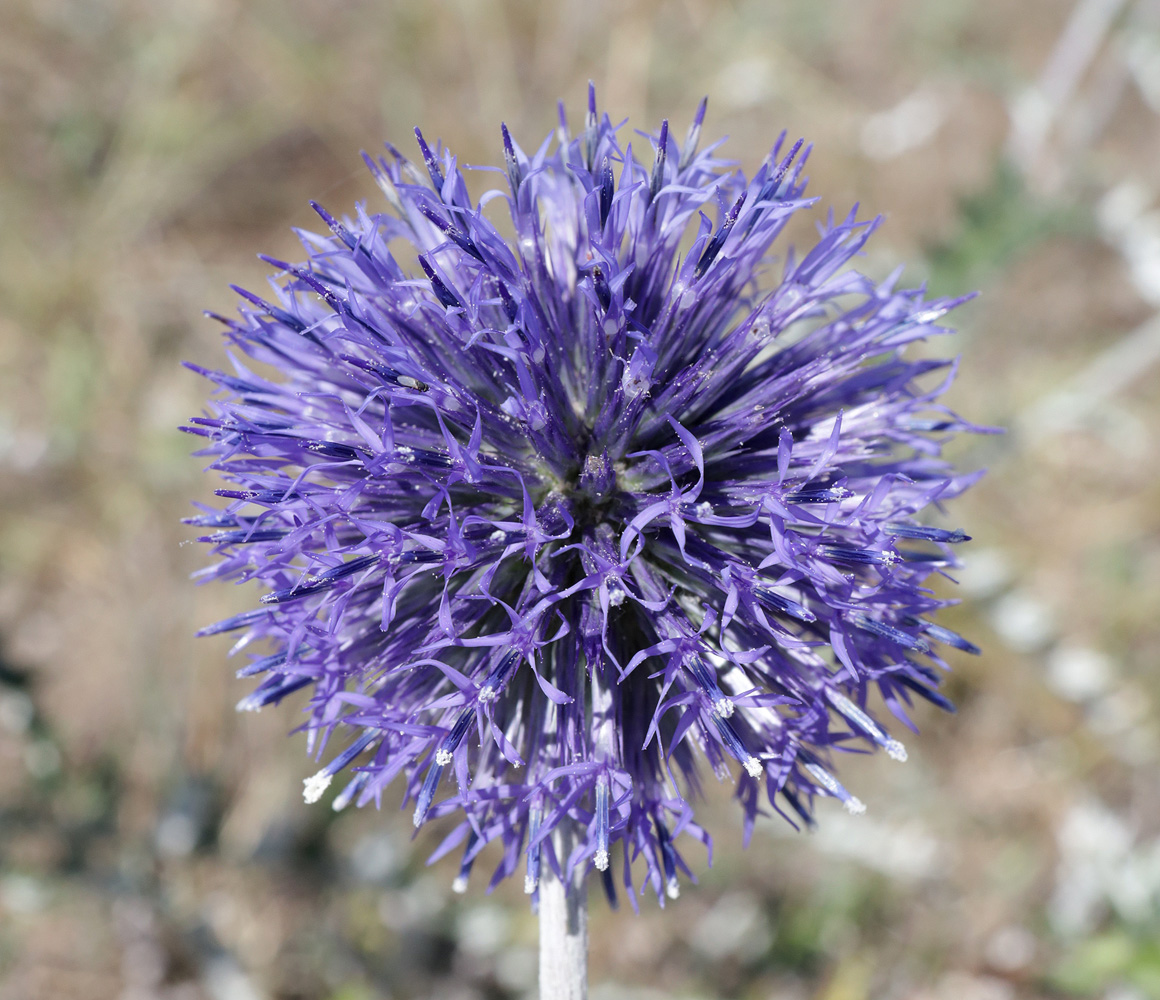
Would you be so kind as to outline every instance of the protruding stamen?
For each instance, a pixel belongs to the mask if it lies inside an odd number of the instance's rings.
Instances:
[[[940,543],[956,544],[971,540],[969,536],[960,529],[951,530],[919,525],[908,524],[904,522],[891,522],[883,525],[883,529],[890,534],[902,537],[925,540]]]
[[[694,279],[699,279],[705,274],[720,252],[735,224],[746,197],[744,191],[729,211],[722,225],[706,246],[695,268]]]
[[[602,309],[607,312],[611,304],[611,292],[610,287],[604,274],[603,269],[598,266],[592,269],[592,274],[594,290]]]
[[[597,141],[597,127],[598,123],[596,103],[595,84],[590,79],[588,87],[588,105],[586,117],[585,142],[585,154],[587,170],[592,171],[595,160]]]
[[[958,425],[958,421],[942,418],[926,418],[911,416],[901,416],[898,421],[898,426],[906,430],[917,432],[940,432],[955,429]]]
[[[442,741],[435,755],[435,765],[441,769],[447,766],[452,762],[453,756],[469,729],[475,718],[475,709],[469,706],[461,712],[450,732]]]
[[[513,194],[518,193],[522,180],[522,172],[509,131],[505,123],[501,123],[501,129],[503,140],[505,164]]]
[[[921,652],[930,652],[930,647],[926,641],[896,627],[872,618],[861,612],[855,612],[849,615],[849,622],[856,627],[888,640],[908,649]]]
[[[358,772],[354,777],[335,798],[332,803],[332,811],[339,812],[346,808],[361,792],[369,780],[369,772]]]
[[[354,235],[319,204],[314,201],[309,201],[310,206],[323,220],[331,231],[348,249],[353,250],[357,247],[358,242]]]
[[[526,858],[526,871],[524,883],[524,892],[529,895],[535,892],[540,878],[541,854],[541,842],[536,840],[542,820],[542,808],[538,806],[532,806],[529,811],[528,841],[529,845]]]
[[[266,672],[284,664],[288,657],[288,650],[258,659],[239,669],[236,673],[236,677],[240,679]]]
[[[658,816],[653,818],[657,831],[658,840],[661,850],[662,863],[666,886],[666,894],[671,900],[679,897],[679,884],[676,871],[676,853],[666,826]]]
[[[828,503],[839,502],[854,496],[853,492],[843,487],[828,487],[806,486],[785,495],[782,499],[787,503],[799,504],[814,503]]]
[[[247,528],[241,528],[233,530],[216,532],[210,535],[198,537],[198,541],[219,545],[243,543],[250,544],[267,541],[278,540],[286,536],[289,532],[284,529],[263,529],[255,530]],[[249,674],[238,674],[239,678],[263,671],[260,669],[252,669]]]
[[[426,142],[419,128],[415,127],[414,132],[416,137],[435,192],[441,196],[444,185],[444,176],[438,160]]]
[[[957,712],[954,704],[942,694],[928,687],[903,673],[892,675],[892,677],[910,690],[951,714]]]
[[[686,662],[686,668],[712,702],[712,714],[718,719],[728,719],[733,715],[735,708],[734,703],[722,692],[716,678],[715,670],[699,656],[692,656]],[[730,750],[740,760],[744,761],[746,755],[735,752],[731,745]]]
[[[600,220],[602,230],[606,223],[611,209],[614,195],[614,177],[611,163],[607,155],[603,161],[600,194]]]
[[[402,374],[398,371],[376,361],[372,361],[345,354],[339,354],[340,359],[364,371],[373,373],[389,384],[422,392],[430,391],[430,385],[416,378]]]
[[[827,690],[827,696],[833,706],[851,722],[865,733],[893,759],[900,762],[907,760],[907,753],[902,743],[888,736],[869,715],[839,691]]]
[[[257,306],[270,316],[296,332],[301,334],[306,332],[307,326],[301,320],[284,309],[271,304],[238,285],[231,285],[230,288],[252,304]]]
[[[939,319],[949,311],[946,307],[934,307],[916,313],[910,317],[911,322],[921,325],[929,324],[934,322]]]
[[[696,153],[703,122],[706,113],[708,96],[702,98],[686,137],[681,153],[678,165],[678,170],[684,170],[691,162]]]
[[[515,323],[519,312],[519,305],[513,297],[505,282],[501,280],[497,280],[496,285],[505,315],[510,323]]]
[[[981,655],[981,649],[959,634],[942,626],[909,616],[905,620],[906,624],[919,626],[927,637],[974,655]]]
[[[195,633],[195,637],[206,637],[241,628],[254,624],[269,616],[270,612],[266,608],[244,612],[223,620],[201,629]],[[218,495],[225,495],[238,494],[232,499],[252,499],[248,494],[255,491],[214,491]],[[278,502],[282,501],[283,493],[278,493],[273,502]]]
[[[438,301],[446,308],[461,308],[462,304],[455,294],[438,275],[425,255],[420,254],[418,258],[421,266],[428,278]]]
[[[711,717],[725,747],[732,756],[742,764],[747,772],[753,777],[758,777],[762,774],[764,766],[761,760],[752,754],[748,750],[732,725],[718,713],[714,712]]]
[[[610,795],[608,775],[602,772],[596,779],[595,802],[595,821],[596,849],[593,857],[594,863],[598,869],[602,871],[607,869],[609,861],[609,831],[610,823],[609,810],[610,806],[609,801]]]
[[[610,909],[614,911],[618,909],[619,906],[613,874],[610,870],[606,869],[601,871],[601,883]]]
[[[484,262],[484,258],[478,247],[468,234],[446,220],[428,204],[420,203],[417,208],[421,214],[463,251],[480,262]]]
[[[471,871],[477,855],[476,850],[480,837],[472,830],[465,845],[464,852],[459,871],[452,883],[452,891],[458,894],[462,894],[466,892],[468,885]]]
[[[805,763],[804,768],[811,775],[821,788],[833,797],[838,798],[851,815],[860,815],[866,811],[866,805],[855,797],[827,771],[819,765],[814,763]]]
[[[901,561],[901,557],[891,549],[868,549],[836,544],[823,544],[818,546],[817,551],[818,555],[835,562],[853,565],[873,565],[890,567],[895,565]]]
[[[649,192],[649,199],[650,203],[654,200],[664,184],[664,175],[667,158],[668,134],[669,127],[667,119],[662,121],[660,130],[657,149],[650,179]]]
[[[268,705],[276,702],[313,682],[315,678],[309,675],[288,676],[284,675],[275,675],[249,695],[239,701],[235,707],[238,712],[255,712]]]
[[[812,622],[816,620],[816,616],[803,605],[766,588],[754,588],[753,593],[755,599],[764,607],[770,610],[791,616],[805,622]]]
[[[793,145],[778,167],[772,178],[763,187],[761,194],[762,201],[778,196],[780,187],[788,172],[797,154],[804,144],[804,138],[799,138]]]
[[[312,804],[318,801],[332,782],[333,776],[324,769],[304,780],[303,799],[308,804]]]
[[[508,672],[519,662],[520,653],[514,649],[508,651],[490,673],[481,687],[477,699],[480,704],[486,704],[494,701],[498,698]],[[460,721],[465,720],[462,715]]]
[[[570,139],[570,134],[567,122],[566,108],[563,100],[559,100],[557,106],[558,115],[557,134],[557,141],[561,147],[566,146]]]
[[[415,827],[421,826],[425,819],[434,797],[434,795],[445,768],[437,763],[431,766],[427,773],[416,802],[416,806],[413,816],[413,823]]]

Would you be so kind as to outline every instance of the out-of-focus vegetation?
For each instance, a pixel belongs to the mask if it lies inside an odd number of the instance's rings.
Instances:
[[[201,309],[232,310],[231,281],[259,289],[266,273],[255,253],[294,257],[293,225],[316,226],[309,197],[339,211],[379,197],[357,154],[387,139],[405,147],[417,122],[471,163],[498,162],[500,119],[529,147],[554,126],[557,96],[578,115],[590,76],[605,106],[649,130],[666,116],[682,131],[701,95],[711,95],[706,135],[731,134],[727,151],[752,170],[781,128],[814,141],[811,189],[841,213],[855,201],[888,217],[864,266],[883,275],[899,260],[940,293],[981,288],[946,351],[964,356],[952,403],[975,420],[1010,432],[955,445],[956,462],[992,472],[953,512],[976,540],[964,547],[963,604],[945,618],[985,647],[982,659],[954,658],[954,718],[923,710],[906,766],[881,758],[847,761],[842,777],[871,808],[857,820],[822,803],[820,829],[807,837],[768,820],[745,852],[729,789],[709,789],[716,864],[663,913],[646,900],[639,916],[592,901],[592,982],[600,1000],[722,996],[768,1000],[1011,1000],[1036,997],[1160,998],[1160,788],[1159,784],[1160,530],[1160,6],[1153,1],[837,0],[330,3],[319,0],[8,0],[0,9],[0,990],[2,1000],[370,1000],[383,997],[500,998],[534,996],[536,925],[517,886],[453,897],[447,865],[423,867],[438,838],[410,841],[410,822],[392,809],[340,815],[301,803],[300,780],[310,772],[292,706],[238,718],[226,637],[194,642],[195,628],[248,605],[253,595],[193,587],[188,578],[204,559],[178,520],[212,489],[175,426],[200,410],[207,388],[178,361],[220,364],[223,347]]]

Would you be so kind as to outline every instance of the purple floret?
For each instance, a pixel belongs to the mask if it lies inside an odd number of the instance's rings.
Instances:
[[[238,672],[259,682],[238,708],[258,709],[308,687],[306,734],[322,769],[306,781],[306,800],[316,801],[341,771],[347,783],[333,805],[376,803],[398,777],[419,824],[455,813],[461,818],[435,855],[464,846],[457,888],[464,888],[476,856],[495,840],[502,846],[493,882],[520,872],[533,893],[545,864],[558,873],[578,865],[619,866],[632,899],[635,860],[662,903],[691,873],[675,844],[683,835],[712,846],[694,816],[700,761],[737,786],[747,840],[764,799],[788,820],[809,823],[818,795],[864,809],[829,770],[833,751],[882,748],[897,760],[906,752],[867,706],[878,699],[906,726],[913,695],[950,708],[937,689],[940,644],[978,652],[966,639],[928,620],[943,605],[925,582],[956,563],[951,546],[968,536],[921,522],[917,515],[971,485],[938,457],[944,440],[971,427],[936,402],[954,374],[950,361],[906,358],[908,344],[948,331],[936,323],[957,303],[869,279],[849,267],[880,221],[828,218],[805,256],[769,252],[793,215],[808,206],[801,141],[782,154],[784,133],[752,179],[699,143],[704,103],[682,143],[667,126],[631,145],[591,99],[584,131],[573,138],[565,125],[529,154],[502,128],[505,190],[473,201],[455,157],[419,137],[419,166],[397,153],[366,161],[392,212],[337,218],[315,205],[330,235],[301,234],[309,259],[298,265],[278,261],[268,300],[243,290],[238,319],[225,320],[233,373],[200,370],[222,393],[186,430],[203,436],[229,505],[192,518],[219,559],[203,576],[260,583],[262,606],[202,630],[242,632],[237,647],[258,650]],[[579,833],[571,857],[558,857],[552,831],[567,819]]]

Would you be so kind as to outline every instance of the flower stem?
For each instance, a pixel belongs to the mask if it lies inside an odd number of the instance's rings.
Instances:
[[[540,965],[540,1000],[587,1000],[587,956],[588,944],[587,921],[587,896],[584,865],[577,866],[571,878],[561,882],[545,863],[539,887]],[[559,831],[554,844],[562,868],[565,864],[571,849],[571,831]]]

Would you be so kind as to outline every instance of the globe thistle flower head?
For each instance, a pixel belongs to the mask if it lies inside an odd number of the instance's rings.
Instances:
[[[417,133],[418,164],[394,149],[367,163],[391,210],[337,218],[315,205],[329,234],[302,233],[306,262],[280,262],[266,298],[244,290],[238,317],[221,319],[235,356],[231,373],[199,369],[222,393],[186,430],[202,436],[229,505],[192,518],[219,559],[203,575],[261,586],[260,606],[202,630],[241,633],[235,650],[251,657],[238,676],[260,678],[238,708],[259,709],[308,688],[304,731],[321,768],[305,782],[305,800],[315,802],[343,775],[333,808],[379,802],[397,780],[417,826],[453,814],[460,817],[434,857],[462,847],[460,890],[482,850],[498,842],[494,882],[519,872],[533,895],[547,866],[558,874],[591,865],[612,892],[614,859],[632,899],[638,874],[663,903],[691,873],[677,844],[711,839],[694,818],[701,769],[735,783],[747,837],[765,803],[794,823],[810,823],[816,799],[836,798],[853,814],[865,808],[832,771],[835,752],[879,748],[898,761],[907,753],[874,714],[882,704],[904,727],[915,696],[951,708],[937,689],[942,647],[975,648],[929,618],[943,605],[926,582],[952,564],[963,532],[928,526],[922,514],[970,485],[938,457],[944,439],[970,427],[937,402],[954,369],[948,361],[907,358],[908,344],[947,331],[937,323],[956,303],[866,278],[851,266],[879,222],[828,216],[804,254],[773,248],[792,217],[815,203],[805,196],[808,147],[779,140],[751,178],[699,142],[704,102],[682,142],[669,127],[633,136],[599,112],[591,90],[584,126],[573,135],[562,109],[557,132],[529,153],[502,126],[503,188],[473,201],[456,158]],[[559,851],[561,823],[576,831],[570,855]]]

